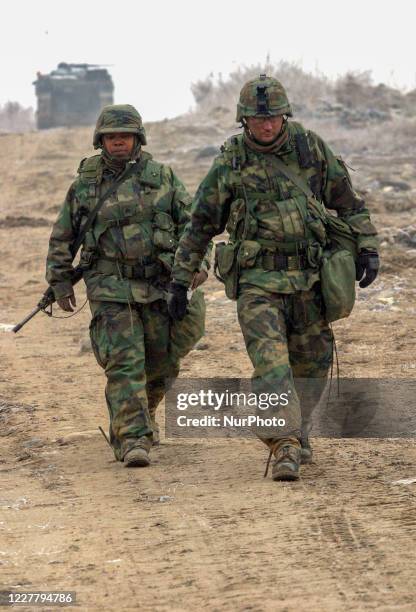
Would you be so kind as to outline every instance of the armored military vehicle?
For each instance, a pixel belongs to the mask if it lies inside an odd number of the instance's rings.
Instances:
[[[97,117],[103,106],[113,103],[113,94],[114,86],[110,75],[107,70],[101,66],[89,64],[70,64],[62,62],[58,64],[57,69],[48,74],[37,73],[37,79],[34,83],[37,100],[37,129],[45,129],[58,126],[91,125],[95,123]]]

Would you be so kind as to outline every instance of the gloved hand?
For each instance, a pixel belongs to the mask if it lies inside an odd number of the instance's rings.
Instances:
[[[181,320],[185,317],[187,310],[188,299],[187,298],[187,287],[179,283],[172,281],[169,286],[167,298],[168,311],[170,316],[173,320]]]
[[[197,272],[194,275],[191,286],[191,289],[194,290],[197,288],[206,281],[208,277],[208,273],[204,270],[203,271]]]
[[[59,298],[56,300],[58,304],[61,309],[67,312],[73,312],[75,307],[76,307],[76,299],[74,293],[71,294],[71,295]]]
[[[379,268],[379,257],[377,252],[373,251],[362,250],[358,255],[358,258],[356,262],[356,280],[359,281],[359,287],[364,288],[370,285],[374,281],[377,276]]]

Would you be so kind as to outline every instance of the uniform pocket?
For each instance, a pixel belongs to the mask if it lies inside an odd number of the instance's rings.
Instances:
[[[177,246],[177,241],[175,235],[175,229],[172,218],[169,214],[162,212],[158,212],[154,215],[153,224],[153,242],[156,247],[162,250],[175,252]]]
[[[102,315],[98,314],[99,315],[94,316],[90,324],[89,328],[91,344],[94,355],[98,363],[104,370],[108,362],[108,342],[106,342],[103,336],[103,322]]]

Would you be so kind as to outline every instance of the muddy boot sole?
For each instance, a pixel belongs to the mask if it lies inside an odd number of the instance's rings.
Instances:
[[[294,471],[293,467],[283,465],[279,465],[278,467],[273,469],[272,474],[272,479],[275,481],[294,481],[299,480],[300,477],[299,470]]]
[[[124,464],[126,468],[135,467],[146,467],[150,465],[150,459],[148,454],[146,450],[142,448],[137,447],[132,449],[125,454],[124,459]]]

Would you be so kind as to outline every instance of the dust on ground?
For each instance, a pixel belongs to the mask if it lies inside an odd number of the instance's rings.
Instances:
[[[39,315],[16,335],[0,331],[0,434],[1,438],[0,545],[1,586],[13,590],[76,590],[81,610],[346,610],[414,610],[415,508],[416,447],[413,440],[314,440],[315,462],[304,468],[298,483],[275,483],[262,477],[267,452],[257,440],[165,440],[152,454],[151,468],[128,470],[115,461],[97,427],[107,422],[104,394],[105,378],[85,343],[90,318],[87,306],[75,317],[64,320]],[[416,373],[416,313],[414,272],[416,252],[414,156],[397,154],[394,159],[375,149],[366,151],[323,124],[323,135],[346,154],[356,184],[366,197],[382,236],[383,271],[376,283],[360,293],[352,317],[334,324],[342,376],[361,377],[414,378]],[[88,128],[0,136],[0,166],[2,190],[0,205],[0,238],[2,261],[0,276],[1,326],[21,320],[35,305],[44,289],[44,264],[50,228],[81,159],[92,153]],[[235,128],[220,108],[205,116],[196,115],[148,125],[148,148],[158,160],[171,164],[192,192],[208,169],[216,149]],[[182,377],[248,376],[252,373],[236,318],[235,305],[225,298],[221,285],[211,276],[205,287],[208,306],[206,339],[183,362]],[[78,304],[84,301],[83,287],[77,287]]]

